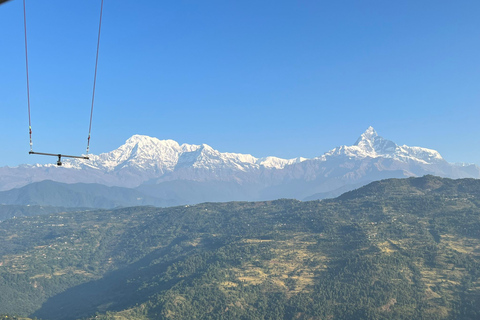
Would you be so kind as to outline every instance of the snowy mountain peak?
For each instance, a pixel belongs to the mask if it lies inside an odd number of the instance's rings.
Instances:
[[[180,190],[186,181],[207,182],[227,182],[246,186],[248,192],[264,192],[263,197],[271,198],[282,197],[295,197],[302,188],[313,188],[307,192],[325,192],[342,187],[342,181],[358,182],[381,178],[433,174],[450,177],[480,177],[480,169],[476,166],[457,166],[447,163],[436,150],[399,145],[378,135],[373,127],[369,127],[353,145],[338,147],[317,158],[309,159],[302,158],[286,159],[271,157],[257,158],[249,154],[221,152],[207,145],[181,144],[173,140],[163,140],[143,135],[134,135],[116,149],[99,155],[90,155],[90,161],[78,159],[65,159],[63,166],[58,169],[53,165],[20,166],[16,168],[0,168],[0,190],[6,190],[46,179],[68,183],[99,183],[111,186],[137,187],[141,185],[161,184],[176,181],[181,183],[169,185],[165,190],[166,194]],[[223,190],[227,184],[222,184],[212,189]],[[179,195],[179,199],[187,199],[191,196]],[[215,198],[206,197],[201,201],[210,201]],[[287,190],[296,190],[292,193],[282,193]],[[224,200],[233,200],[227,196]],[[301,181],[307,182],[303,187]],[[188,190],[199,189],[187,187]],[[206,190],[198,190],[203,194]]]
[[[382,137],[378,135],[374,128],[370,126],[357,140],[354,145],[361,149],[360,150],[364,152],[370,156],[374,157],[377,155],[381,155],[390,154],[396,151],[397,145],[393,142]]]
[[[201,168],[214,171],[220,169],[248,171],[254,168],[283,169],[287,166],[309,160],[304,158],[284,159],[274,157],[256,158],[250,154],[223,153],[218,151],[206,144],[197,145],[189,144],[180,144],[173,140],[160,140],[153,137],[138,134],[132,136],[119,148],[110,152],[91,156],[91,161],[87,162],[73,160],[65,162],[65,167],[82,168],[86,167],[104,170],[108,172],[121,170],[127,168],[148,172],[153,169],[159,174],[164,174],[175,171],[180,168]],[[379,158],[390,158],[405,162],[413,161],[426,164],[445,162],[437,151],[418,147],[400,146],[378,135],[374,128],[370,126],[365,131],[357,140],[354,145],[338,147],[326,153],[320,158],[324,160],[333,157],[346,157],[350,159]]]
[[[378,135],[374,128],[370,126],[357,140],[353,146],[344,146],[338,147],[326,153],[322,158],[343,156],[360,159],[368,157],[373,158],[389,158],[401,161],[402,162],[413,162],[425,164],[433,164],[445,161],[437,151],[430,149],[418,147],[400,146],[393,142]]]
[[[130,146],[147,147],[156,147],[179,148],[180,146],[176,141],[168,139],[169,140],[160,140],[157,138],[144,135],[133,135],[133,136],[126,140],[125,144],[119,148],[126,146]]]
[[[365,132],[358,138],[354,145],[358,145],[363,141],[372,141],[379,136],[375,130],[372,126],[369,126]]]
[[[152,170],[161,175],[173,172],[180,168],[198,168],[214,171],[221,168],[223,170],[239,170],[243,172],[252,169],[261,167],[275,169],[282,169],[287,165],[305,160],[302,158],[287,160],[268,156],[267,160],[256,158],[248,154],[222,153],[206,144],[197,145],[189,144],[180,144],[173,140],[160,140],[154,137],[136,134],[131,137],[122,145],[116,149],[110,152],[90,156],[90,161],[87,162],[79,160],[67,160],[63,163],[65,168],[74,168],[79,169],[86,168],[97,169],[108,172],[115,172],[126,169],[136,170],[145,173],[149,172]]]
[[[144,135],[135,134],[126,140],[126,144],[138,143],[146,141],[159,140],[156,138]]]

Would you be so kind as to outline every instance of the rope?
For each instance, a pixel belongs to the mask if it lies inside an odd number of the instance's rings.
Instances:
[[[104,0],[102,0],[101,3],[100,17],[99,24],[98,38],[97,42],[96,59],[94,77],[93,88],[92,99],[91,108],[90,119],[88,137],[87,142],[86,155],[88,155],[91,135],[92,120],[93,116],[93,112],[95,96],[96,81],[98,64],[99,48],[100,44],[101,28],[102,22],[103,6]]]
[[[26,0],[23,0],[24,25],[25,45],[26,69],[27,92],[28,110],[29,127],[30,147],[30,153],[33,153],[32,130],[31,121],[30,91],[29,88],[29,66],[28,59],[27,36],[26,9]],[[95,95],[96,81],[98,65],[98,61],[100,41],[101,30],[103,10],[103,6],[104,0],[102,0],[101,3],[99,26],[97,45],[94,78],[91,108],[89,128],[86,153],[88,156],[91,134],[91,130],[92,124]]]
[[[25,47],[26,67],[27,91],[28,111],[29,125],[30,147],[30,151],[33,151],[32,135],[31,118],[30,100],[29,85],[29,74],[28,59],[27,38],[27,33],[26,12],[26,7],[25,0],[23,0],[24,25],[25,41]]]

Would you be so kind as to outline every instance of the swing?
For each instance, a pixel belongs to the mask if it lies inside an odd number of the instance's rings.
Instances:
[[[101,0],[99,27],[97,44],[96,57],[94,77],[92,98],[91,107],[89,129],[88,135],[87,142],[86,154],[81,156],[77,156],[58,154],[38,152],[33,152],[32,133],[30,105],[29,82],[28,60],[27,37],[26,9],[25,0],[23,0],[24,21],[25,41],[26,72],[27,90],[28,111],[29,125],[30,147],[29,154],[39,155],[52,156],[58,157],[57,166],[62,166],[61,157],[68,158],[89,159],[89,155],[88,157],[90,143],[92,123],[94,102],[95,98],[95,92],[97,72],[100,40],[102,19],[103,9],[103,0]],[[0,4],[5,2],[10,0],[0,0]]]

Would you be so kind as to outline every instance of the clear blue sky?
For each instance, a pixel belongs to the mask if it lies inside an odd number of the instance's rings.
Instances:
[[[259,157],[271,155],[287,158],[318,156],[338,145],[351,144],[371,124],[380,135],[397,143],[436,149],[450,162],[480,162],[480,0],[335,1],[305,0],[249,1],[153,1],[105,0],[91,149],[96,154],[115,149],[133,134],[143,134],[184,143],[206,143],[223,152],[249,153]],[[32,119],[34,151],[73,154],[85,153],[93,78],[100,0],[27,0]],[[0,166],[52,162],[50,158],[29,156],[22,0],[13,0],[0,6],[0,136],[1,148]]]

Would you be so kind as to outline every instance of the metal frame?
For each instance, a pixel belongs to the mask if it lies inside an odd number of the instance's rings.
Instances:
[[[54,156],[58,157],[57,164],[57,166],[61,166],[62,164],[61,159],[62,157],[67,158],[73,158],[89,160],[89,157],[87,156],[79,156],[65,155],[59,154],[43,153],[31,151],[30,150],[29,154],[43,155],[50,156]],[[3,0],[0,0],[1,1]]]

